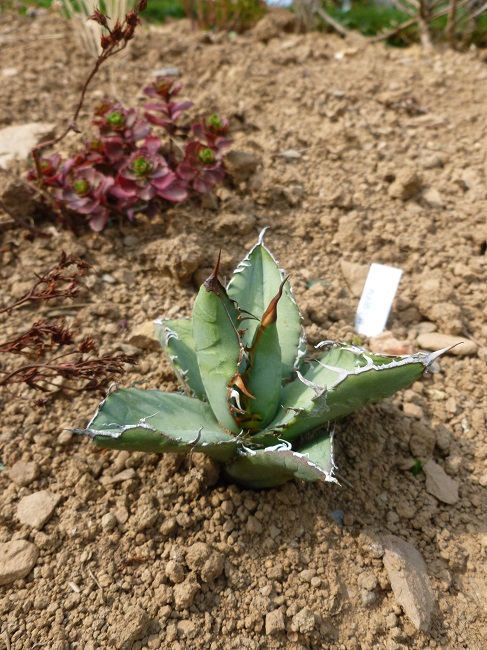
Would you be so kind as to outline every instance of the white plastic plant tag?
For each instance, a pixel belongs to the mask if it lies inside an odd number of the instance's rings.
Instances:
[[[358,333],[371,337],[376,336],[384,330],[394,298],[396,294],[402,273],[401,269],[384,265],[373,263],[370,268],[358,307],[355,319],[355,327]]]

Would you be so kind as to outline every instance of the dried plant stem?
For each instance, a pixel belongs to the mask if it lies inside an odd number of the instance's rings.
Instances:
[[[42,186],[42,175],[40,159],[40,152],[44,149],[59,143],[72,131],[79,134],[80,130],[77,125],[77,120],[82,107],[88,87],[104,62],[111,57],[124,50],[128,42],[133,38],[136,25],[140,23],[139,15],[147,7],[147,0],[139,0],[136,9],[127,14],[122,24],[118,19],[112,29],[108,26],[107,17],[96,9],[90,18],[103,27],[108,31],[108,35],[101,35],[101,44],[102,50],[98,57],[83,86],[73,117],[62,133],[57,137],[39,144],[32,148],[31,153],[34,160],[39,185]]]

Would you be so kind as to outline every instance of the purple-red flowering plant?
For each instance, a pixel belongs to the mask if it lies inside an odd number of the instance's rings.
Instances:
[[[183,87],[183,83],[167,77],[158,77],[142,91],[153,101],[147,102],[142,109],[126,108],[118,102],[105,99],[96,110],[92,122],[98,128],[98,135],[86,143],[82,151],[63,161],[59,153],[37,160],[36,168],[27,177],[41,186],[60,219],[76,225],[75,215],[85,215],[91,230],[102,231],[111,216],[120,215],[132,220],[138,211],[151,215],[157,210],[167,209],[171,204],[183,201],[192,193],[203,194],[210,192],[224,177],[222,156],[232,143],[226,136],[229,126],[228,120],[215,114],[191,124],[181,124],[180,119],[183,113],[193,106],[192,101],[176,99]],[[155,128],[163,129],[161,134],[154,133]]]

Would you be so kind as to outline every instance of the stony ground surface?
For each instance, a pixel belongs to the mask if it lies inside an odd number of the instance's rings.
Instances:
[[[97,337],[105,353],[131,344],[139,359],[123,381],[144,380],[146,386],[177,389],[169,367],[149,336],[134,338],[134,331],[156,317],[188,313],[197,288],[222,248],[224,273],[228,274],[267,225],[267,242],[291,277],[312,345],[323,339],[351,340],[361,283],[371,261],[397,265],[405,271],[389,323],[390,337],[364,343],[374,348],[433,349],[442,333],[469,342],[441,360],[440,369],[395,397],[336,424],[336,459],[343,485],[290,484],[275,490],[254,493],[221,483],[215,466],[201,459],[95,451],[88,441],[65,432],[64,427],[84,426],[96,407],[96,398],[59,393],[45,412],[5,394],[2,399],[0,496],[0,642],[1,650],[122,648],[192,650],[469,648],[486,648],[487,556],[486,316],[487,72],[484,53],[387,49],[329,35],[292,33],[293,21],[267,19],[252,33],[234,38],[193,33],[186,22],[140,31],[129,52],[101,72],[89,93],[80,124],[86,131],[93,106],[107,93],[136,106],[143,81],[160,68],[177,66],[185,83],[185,93],[202,110],[220,111],[231,118],[235,150],[253,154],[248,165],[237,156],[229,165],[230,176],[213,205],[183,205],[153,220],[111,227],[99,235],[62,232],[30,242],[21,231],[2,229],[1,298],[3,305],[29,288],[35,273],[53,266],[62,248],[95,265],[80,299],[63,311],[73,327]],[[72,108],[90,62],[59,17],[5,17],[0,18],[0,128],[31,122],[58,123]],[[28,308],[2,320],[2,341],[39,316]],[[410,470],[418,458],[425,469],[415,476]],[[72,150],[81,140],[71,137],[62,147]]]

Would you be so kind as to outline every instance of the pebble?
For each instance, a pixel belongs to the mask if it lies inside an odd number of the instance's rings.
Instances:
[[[15,159],[22,159],[26,160],[30,153],[31,149],[43,139],[47,139],[52,136],[57,125],[46,123],[29,123],[25,124],[8,126],[0,130],[0,167],[7,168],[8,163]]]
[[[303,634],[310,634],[313,630],[315,626],[315,615],[312,610],[308,607],[304,607],[292,618],[291,625],[291,630],[295,632],[299,632]]]
[[[420,347],[427,350],[437,351],[454,345],[457,346],[447,352],[451,354],[461,357],[466,356],[471,356],[477,353],[478,347],[476,343],[465,338],[434,332],[420,334],[417,338],[417,342]]]
[[[251,515],[248,519],[247,524],[247,531],[252,534],[256,534],[258,535],[262,534],[263,530],[263,528],[262,524],[255,516]]]
[[[8,474],[13,482],[22,487],[26,487],[39,477],[39,467],[35,461],[30,462],[18,461],[9,469]]]
[[[443,201],[439,191],[434,188],[428,188],[423,192],[422,197],[425,202],[432,208],[441,208],[443,205]]]
[[[237,183],[248,180],[256,171],[261,161],[259,157],[252,153],[234,150],[233,150],[225,155],[225,166],[231,178]]]
[[[354,297],[359,298],[361,297],[370,266],[366,264],[353,263],[345,260],[340,260],[340,266],[341,272],[350,291]]]
[[[175,585],[174,590],[174,600],[176,609],[185,609],[191,606],[197,593],[201,589],[194,575],[189,575],[187,579],[183,582]]]
[[[109,512],[104,515],[101,520],[101,525],[103,530],[107,532],[113,531],[116,527],[118,523],[117,517],[113,513]]]
[[[38,548],[33,544],[25,540],[14,540],[12,541],[0,544],[0,585],[4,585],[9,584],[28,575],[35,565],[39,554]]]
[[[171,582],[175,584],[182,583],[185,578],[185,572],[184,567],[182,563],[174,560],[170,560],[166,565],[165,569],[165,573]]]
[[[222,553],[214,550],[208,545],[202,542],[197,542],[189,547],[186,553],[186,562],[189,568],[200,573],[202,581],[206,583],[211,582],[217,578],[222,574],[224,567],[224,557]]]
[[[361,573],[358,577],[358,583],[360,587],[369,591],[373,591],[378,585],[378,580],[375,574],[371,571],[366,570]]]
[[[121,619],[119,624],[112,626],[111,631],[112,643],[118,650],[127,650],[131,649],[136,641],[142,638],[146,635],[149,625],[151,621],[148,615],[144,610],[137,606],[133,606],[124,610],[123,622]]]
[[[374,353],[392,355],[407,355],[412,354],[413,350],[412,344],[407,341],[398,339],[393,336],[391,332],[385,331],[370,340],[369,345],[370,350]]]
[[[265,621],[265,629],[266,635],[270,636],[285,631],[285,619],[284,614],[279,608],[273,611],[266,614]]]
[[[383,562],[388,575],[395,598],[417,630],[427,632],[430,626],[432,613],[435,602],[434,594],[428,577],[426,565],[419,551],[411,544],[398,537],[390,535],[383,539],[385,550]]]
[[[423,470],[426,476],[426,491],[437,498],[441,502],[453,505],[457,503],[459,499],[458,488],[458,483],[447,475],[442,467],[432,460],[428,460],[423,466]]]
[[[123,482],[127,480],[133,479],[136,475],[135,468],[128,468],[112,476],[104,476],[100,478],[100,483],[104,485],[108,485]]]
[[[127,342],[131,346],[145,350],[155,350],[159,351],[161,348],[160,344],[155,332],[153,321],[145,321],[145,322],[136,327],[130,335]]]
[[[17,516],[21,523],[40,530],[51,517],[55,509],[61,498],[60,496],[47,490],[43,490],[22,498],[19,502],[17,509]]]

